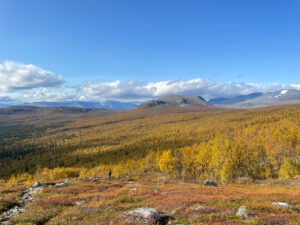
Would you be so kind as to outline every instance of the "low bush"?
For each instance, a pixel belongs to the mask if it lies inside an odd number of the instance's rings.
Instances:
[[[42,177],[45,178],[55,179],[68,178],[79,177],[80,173],[80,170],[75,168],[57,168],[50,170],[46,168],[45,168],[42,173]]]
[[[300,174],[300,165],[297,164],[294,160],[290,159],[285,159],[283,164],[282,164],[278,173],[279,177],[279,178],[283,179],[286,178],[291,178],[296,176]]]

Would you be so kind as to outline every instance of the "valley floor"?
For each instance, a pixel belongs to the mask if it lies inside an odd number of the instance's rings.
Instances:
[[[58,181],[43,183],[43,191],[34,194],[35,200],[25,205],[25,210],[11,220],[7,224],[45,224],[49,225],[60,224],[76,224],[80,225],[91,224],[114,224],[115,219],[126,211],[141,207],[151,207],[172,217],[170,224],[300,224],[300,177],[284,181],[267,181],[250,184],[240,184],[220,185],[216,187],[208,187],[200,183],[187,183],[181,180],[170,179],[158,173],[148,172],[138,177],[125,177],[117,179],[97,178],[91,178],[74,180],[55,186]],[[0,213],[10,208],[20,200],[22,191],[26,186],[20,185],[13,188],[1,187]],[[236,216],[237,209],[243,205],[249,210],[249,219],[243,219]],[[294,207],[291,209],[281,209],[271,204],[274,202],[286,202]]]

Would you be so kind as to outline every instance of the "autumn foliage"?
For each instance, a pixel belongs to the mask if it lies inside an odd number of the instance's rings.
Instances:
[[[25,173],[29,180],[38,177],[42,179],[56,179],[70,177],[83,177],[106,176],[110,169],[114,177],[118,177],[128,174],[139,174],[146,170],[159,170],[171,177],[181,177],[187,180],[196,180],[211,179],[224,182],[232,182],[242,177],[253,179],[280,178],[288,178],[298,176],[300,172],[299,165],[300,143],[300,105],[292,105],[248,110],[211,110],[188,111],[136,110],[107,115],[71,119],[69,122],[61,119],[53,119],[50,128],[47,120],[38,123],[28,118],[22,122],[22,127],[11,131],[10,136],[5,136],[3,132],[8,125],[12,129],[9,117],[5,119],[6,123],[1,126],[2,137],[0,147],[0,175],[7,180],[12,176],[12,185]]]

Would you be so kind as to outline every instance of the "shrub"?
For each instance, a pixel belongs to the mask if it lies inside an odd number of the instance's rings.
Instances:
[[[11,187],[16,186],[18,182],[16,177],[13,175],[12,175],[10,179],[6,182],[6,187]]]
[[[52,170],[45,168],[42,173],[42,176],[48,178],[55,179],[66,178],[79,177],[80,173],[80,170],[75,168],[56,168]]]
[[[189,224],[188,220],[185,218],[181,218],[178,222],[181,224],[185,224],[185,225]]]
[[[299,174],[300,174],[300,169],[298,164],[297,166],[297,163],[290,159],[285,159],[283,164],[282,164],[278,173],[279,177],[279,178],[283,179],[286,178],[290,178],[294,177]]]
[[[158,161],[158,163],[160,170],[164,172],[167,175],[174,175],[176,173],[177,169],[177,164],[176,159],[173,155],[171,150],[167,150],[169,151],[164,151],[160,157]]]

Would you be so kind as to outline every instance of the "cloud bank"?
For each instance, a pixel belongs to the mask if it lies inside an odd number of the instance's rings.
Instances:
[[[89,82],[81,84],[78,90],[83,93],[82,99],[91,99],[89,100],[100,98],[106,99],[129,100],[141,100],[155,98],[170,95],[199,95],[205,98],[205,99],[233,97],[239,95],[243,95],[258,92],[266,92],[273,91],[285,88],[299,89],[300,85],[294,84],[289,85],[273,83],[269,84],[247,83],[223,83],[221,82],[204,80],[200,78],[188,80],[181,79],[146,83],[134,81],[118,81],[97,83],[95,82]]]
[[[5,92],[12,92],[18,90],[29,89],[41,87],[57,87],[63,83],[61,76],[55,74],[49,71],[44,70],[36,66],[30,64],[28,65],[23,64],[12,61],[6,61],[2,64],[0,64],[0,91]]]
[[[248,94],[256,92],[266,92],[284,89],[300,89],[300,84],[285,84],[271,83],[267,84],[251,83],[228,83],[206,80],[199,78],[187,80],[181,79],[153,82],[127,81],[117,81],[105,82],[89,81],[83,82],[75,87],[69,87],[67,82],[64,82],[61,76],[33,65],[26,65],[22,63],[18,63],[13,61],[6,61],[0,65],[0,103],[9,102],[38,102],[43,101],[52,102],[75,101],[95,101],[116,100],[124,102],[131,102],[129,101],[140,102],[168,95],[190,95],[201,96],[208,100],[214,98],[225,98]]]

